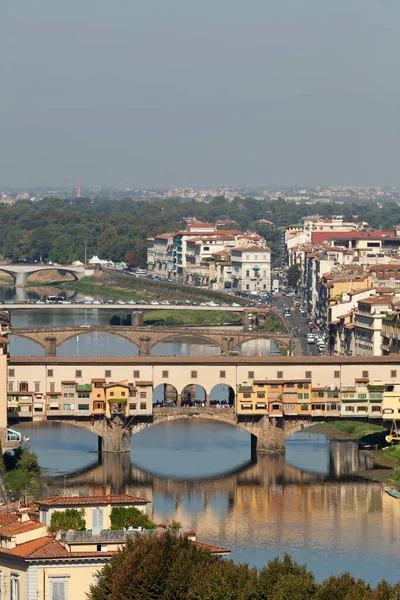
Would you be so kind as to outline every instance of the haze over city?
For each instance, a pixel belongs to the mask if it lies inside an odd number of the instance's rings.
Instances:
[[[132,186],[305,185],[398,185],[397,148],[399,129],[398,111],[400,86],[396,74],[399,51],[400,5],[393,0],[380,3],[370,0],[338,0],[334,3],[317,1],[223,0],[196,3],[185,0],[127,2],[98,0],[58,2],[48,0],[12,2],[5,0],[0,13],[0,45],[2,54],[0,112],[0,186],[74,186],[79,178],[89,186]]]

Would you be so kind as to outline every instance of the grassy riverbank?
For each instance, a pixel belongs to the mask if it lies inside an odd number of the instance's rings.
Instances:
[[[86,294],[92,296],[96,299],[122,300],[126,301],[133,300],[143,300],[166,299],[164,298],[156,298],[151,294],[144,292],[139,295],[139,294],[132,290],[112,283],[113,282],[103,282],[92,277],[88,277],[78,281],[68,282],[63,282],[59,285],[62,289],[73,290],[79,293]]]
[[[194,309],[182,311],[176,310],[149,311],[144,314],[144,322],[146,325],[161,326],[197,326],[240,325],[242,321],[240,313],[228,312],[223,310],[203,311]]]
[[[384,427],[366,422],[349,420],[338,420],[327,423],[323,423],[313,426],[312,430],[316,433],[321,433],[327,435],[330,439],[341,440],[358,440],[368,444],[378,444],[383,442],[387,431]]]

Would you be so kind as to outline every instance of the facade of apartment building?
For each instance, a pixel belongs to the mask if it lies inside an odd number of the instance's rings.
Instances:
[[[148,239],[148,270],[150,274],[182,282],[220,289],[232,285],[231,274],[231,253],[233,248],[256,247],[266,248],[266,243],[263,237],[251,232],[240,233],[236,230],[218,230],[211,224],[192,222],[188,225],[188,229],[170,234],[162,234]],[[261,289],[270,290],[270,283],[265,289],[262,285]],[[268,267],[264,266],[264,270]]]
[[[232,251],[232,289],[242,292],[269,292],[271,289],[271,262],[270,251],[267,247],[252,246],[250,247],[234,248]]]

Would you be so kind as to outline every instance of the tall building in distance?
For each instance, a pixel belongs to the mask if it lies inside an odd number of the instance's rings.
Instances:
[[[77,190],[77,196],[75,197],[80,198],[81,196],[81,185],[80,181],[78,181]]]

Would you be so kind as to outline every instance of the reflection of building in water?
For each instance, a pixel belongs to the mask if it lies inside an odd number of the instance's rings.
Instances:
[[[291,547],[312,544],[317,547],[345,547],[349,550],[371,545],[378,554],[387,551],[387,540],[400,538],[400,504],[385,494],[380,484],[364,481],[357,482],[337,481],[337,477],[359,471],[369,459],[364,453],[359,453],[356,444],[338,443],[329,444],[329,474],[317,475],[303,471],[287,464],[283,456],[259,455],[257,462],[249,463],[236,472],[231,472],[214,479],[199,481],[179,481],[155,476],[132,465],[128,454],[120,456],[109,454],[103,456],[102,463],[65,480],[60,478],[59,491],[66,489],[74,493],[99,495],[105,493],[143,495],[153,501],[154,521],[162,523],[175,518],[186,528],[194,528],[207,540],[223,540],[232,544],[286,544]]]
[[[329,447],[329,470],[330,474],[337,477],[356,473],[370,469],[373,467],[373,461],[370,455],[366,452],[359,451],[357,444],[353,443],[334,442],[330,442]]]
[[[243,356],[260,356],[275,355],[279,355],[279,350],[274,342],[270,340],[262,339],[256,339],[244,343],[239,346],[235,349]]]

